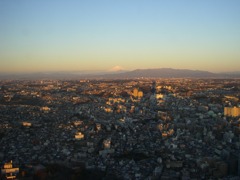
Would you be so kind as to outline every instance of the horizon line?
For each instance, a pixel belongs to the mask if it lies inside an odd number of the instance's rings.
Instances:
[[[46,73],[74,73],[89,74],[107,73],[116,73],[129,72],[137,70],[149,70],[164,69],[181,70],[201,71],[202,71],[219,74],[224,73],[240,73],[240,69],[239,71],[234,70],[232,71],[214,71],[198,69],[183,68],[179,68],[163,67],[158,68],[154,67],[155,68],[142,68],[128,69],[124,69],[116,70],[114,71],[110,69],[104,70],[55,70],[37,71],[12,71],[0,72],[0,74],[29,74]]]

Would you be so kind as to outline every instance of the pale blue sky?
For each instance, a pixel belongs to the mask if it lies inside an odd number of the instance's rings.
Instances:
[[[240,0],[234,0],[132,0],[64,0],[43,0],[39,1],[31,0],[0,0],[0,72],[52,71],[87,70],[107,70],[119,65],[125,69],[150,68],[160,68],[165,67],[207,70],[215,72],[224,71],[240,71]]]

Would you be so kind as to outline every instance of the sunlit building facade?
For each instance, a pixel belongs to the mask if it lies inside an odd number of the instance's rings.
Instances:
[[[136,87],[133,91],[133,95],[132,93],[133,97],[138,98],[142,98],[143,96],[143,92],[138,90]]]
[[[227,116],[236,117],[240,116],[240,107],[235,107],[237,106],[233,107],[225,107],[224,110],[224,116]]]
[[[13,166],[12,161],[9,162],[4,164],[3,168],[1,169],[1,173],[2,179],[8,179],[6,180],[10,179],[9,180],[11,179],[12,180],[17,178],[17,174],[19,173],[19,168],[13,168]]]

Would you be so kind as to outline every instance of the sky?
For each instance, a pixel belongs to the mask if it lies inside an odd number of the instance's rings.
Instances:
[[[169,68],[203,70],[214,72],[240,71],[240,0],[201,0],[197,1],[189,0],[40,0],[0,0],[0,72],[35,72],[58,71],[90,71],[127,70],[153,68]]]

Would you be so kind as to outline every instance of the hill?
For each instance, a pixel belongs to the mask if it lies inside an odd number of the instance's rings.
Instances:
[[[107,78],[142,78],[140,77],[149,78],[216,78],[222,76],[219,74],[217,74],[206,71],[193,70],[183,69],[162,68],[161,68],[157,69],[139,69],[123,73],[118,74],[104,75],[98,77]]]

